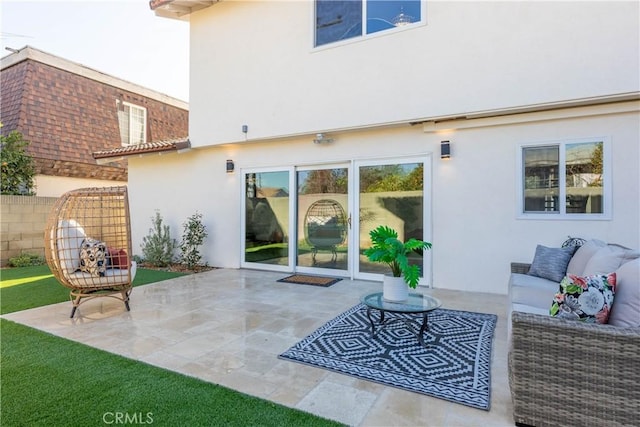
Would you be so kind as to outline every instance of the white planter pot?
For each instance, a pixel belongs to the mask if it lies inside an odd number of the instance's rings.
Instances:
[[[383,281],[383,298],[388,301],[395,301],[393,302],[406,301],[408,298],[408,286],[402,277],[396,277],[385,275]]]

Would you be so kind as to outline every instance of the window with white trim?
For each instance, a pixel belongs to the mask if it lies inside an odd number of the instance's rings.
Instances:
[[[520,172],[519,181],[519,212],[523,217],[572,218],[581,217],[591,219],[610,217],[610,162],[608,152],[608,143],[604,137],[589,140],[567,141],[520,146],[518,162]]]
[[[315,0],[315,47],[340,41],[410,25],[414,25],[423,21],[422,1],[416,0]]]
[[[146,142],[146,122],[147,112],[146,108],[118,100],[117,101],[119,126],[120,130],[121,143],[123,146],[140,144]]]

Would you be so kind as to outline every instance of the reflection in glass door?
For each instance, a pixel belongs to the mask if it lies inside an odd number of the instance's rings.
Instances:
[[[243,171],[244,187],[244,219],[242,223],[242,267],[270,270],[353,277],[368,280],[380,280],[380,274],[388,273],[388,266],[369,262],[363,253],[370,245],[369,231],[380,225],[386,225],[396,230],[402,240],[413,238],[429,240],[430,234],[424,231],[425,224],[430,224],[428,202],[425,198],[425,169],[429,164],[415,158],[358,160],[351,163],[354,167],[344,164],[278,169],[247,170]],[[413,254],[410,258],[411,263],[419,266],[425,282],[429,281],[430,251],[425,254]]]
[[[383,164],[360,164],[358,168],[358,176],[359,194],[357,202],[357,207],[359,211],[358,226],[359,230],[359,256],[357,272],[358,277],[366,277],[366,273],[373,273],[384,274],[390,272],[385,264],[371,263],[362,253],[371,246],[369,232],[379,225],[386,225],[396,230],[402,242],[412,237],[423,241],[424,232],[424,162],[410,162],[389,164],[387,161]],[[423,255],[418,252],[410,256],[410,264],[419,265],[423,277]],[[365,276],[359,274],[365,272]]]
[[[337,167],[333,168],[297,170],[297,231],[298,235],[297,244],[297,270],[314,269],[335,270],[347,271],[349,266],[348,241],[350,222],[348,203],[348,167]]]
[[[290,212],[289,181],[290,171],[271,171],[265,172],[244,173],[245,195],[244,248],[243,263],[259,263],[263,269],[272,266],[289,266],[289,218]]]

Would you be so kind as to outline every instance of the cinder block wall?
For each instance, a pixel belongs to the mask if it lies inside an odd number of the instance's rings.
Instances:
[[[10,258],[17,256],[23,253],[34,254],[44,257],[44,229],[49,213],[57,199],[56,197],[17,196],[0,195],[0,266],[6,267]]]

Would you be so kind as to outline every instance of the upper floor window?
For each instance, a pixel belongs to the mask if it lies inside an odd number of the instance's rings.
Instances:
[[[316,0],[315,5],[315,46],[318,46],[408,25],[422,21],[421,0]]]
[[[121,140],[122,145],[132,145],[144,143],[146,142],[146,115],[147,113],[146,108],[138,106],[118,100],[118,116]]]
[[[524,216],[532,216],[537,218],[544,216],[555,218],[564,217],[593,219],[597,217],[610,217],[610,165],[607,142],[602,138],[592,140],[572,141],[526,146],[521,146],[519,157],[521,175],[519,179],[520,185],[520,213]]]

